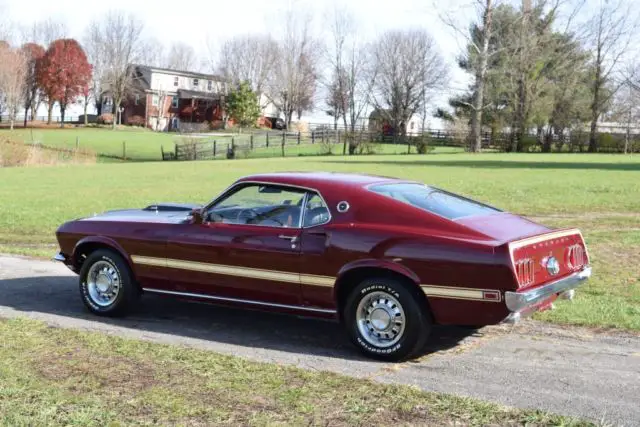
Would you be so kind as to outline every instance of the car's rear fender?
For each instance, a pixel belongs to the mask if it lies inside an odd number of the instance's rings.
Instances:
[[[415,291],[415,295],[422,300],[428,309],[428,302],[420,287],[420,281],[417,275],[412,270],[401,264],[396,263],[390,260],[378,259],[361,259],[349,263],[342,267],[338,273],[334,288],[334,299],[339,309],[352,289],[365,278],[385,276],[391,276],[397,278],[408,284],[411,290]]]

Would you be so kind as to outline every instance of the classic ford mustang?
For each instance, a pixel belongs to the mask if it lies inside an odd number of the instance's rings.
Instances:
[[[133,306],[140,294],[151,293],[224,304],[336,319],[343,323],[353,343],[368,356],[386,360],[401,360],[420,354],[433,324],[477,326],[516,321],[537,311],[548,309],[557,297],[572,299],[575,288],[592,275],[587,250],[581,234],[577,229],[552,230],[526,219],[440,189],[416,182],[375,176],[331,173],[276,173],[243,177],[207,205],[156,204],[143,209],[114,211],[65,223],[56,231],[61,251],[54,257],[79,274],[80,297],[91,312],[100,315],[121,315]]]

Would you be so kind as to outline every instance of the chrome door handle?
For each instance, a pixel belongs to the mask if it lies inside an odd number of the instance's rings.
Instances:
[[[298,236],[291,236],[283,235],[279,235],[278,238],[288,240],[292,243],[296,243],[298,240]]]

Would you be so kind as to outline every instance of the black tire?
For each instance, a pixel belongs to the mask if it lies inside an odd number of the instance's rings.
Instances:
[[[428,309],[415,290],[401,281],[390,277],[367,278],[352,290],[342,310],[342,317],[346,330],[355,346],[359,348],[365,355],[371,358],[387,361],[398,361],[405,360],[418,355],[424,348],[431,331],[432,322]],[[392,319],[392,314],[384,311],[388,308],[397,314],[399,309],[404,315],[404,328],[396,333],[384,334],[396,337],[378,346],[371,342],[376,339],[371,335],[380,334],[379,330],[372,329],[374,325],[366,315],[360,316],[360,323],[357,315],[361,302],[365,308],[370,308],[376,304],[384,309],[380,313],[385,312]],[[385,294],[390,295],[393,299],[386,299],[386,303],[380,304]],[[371,331],[366,337],[361,328]],[[395,306],[397,301],[401,307]],[[377,310],[375,308],[370,314]]]
[[[86,307],[93,313],[102,316],[116,317],[126,314],[135,304],[139,298],[140,294],[139,288],[127,263],[119,254],[111,250],[102,249],[91,253],[83,263],[79,276],[79,289],[82,300]],[[110,292],[115,295],[111,301],[101,301],[95,290],[96,286],[91,286],[89,282],[89,273],[95,274],[96,270],[103,271],[102,276],[108,278]],[[110,290],[117,287],[117,293]]]

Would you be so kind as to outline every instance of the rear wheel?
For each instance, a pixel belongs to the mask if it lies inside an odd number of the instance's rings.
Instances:
[[[366,355],[373,358],[389,361],[398,361],[417,355],[424,347],[431,329],[431,321],[427,309],[417,295],[402,282],[393,278],[381,277],[367,279],[360,283],[349,296],[343,308],[343,318],[348,334],[355,345]]]
[[[94,314],[105,316],[119,316],[124,314],[136,303],[140,293],[127,263],[120,255],[110,250],[97,250],[89,255],[83,264],[79,276],[79,284],[81,297],[86,307]]]

